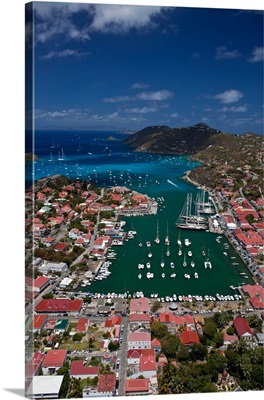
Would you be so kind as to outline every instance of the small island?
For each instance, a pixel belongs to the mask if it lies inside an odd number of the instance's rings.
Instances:
[[[109,141],[117,140],[115,137],[111,136],[109,136],[109,138],[108,136],[106,140],[111,140]]]
[[[30,153],[26,153],[25,156],[25,160],[28,161],[34,161],[38,159],[38,156],[34,154]]]

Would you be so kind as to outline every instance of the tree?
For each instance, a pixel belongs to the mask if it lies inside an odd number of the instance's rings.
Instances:
[[[203,361],[206,356],[207,352],[206,348],[203,344],[199,343],[194,343],[191,348],[191,352],[190,355],[192,361],[202,360]]]
[[[210,320],[207,320],[203,328],[203,331],[204,335],[208,337],[208,339],[212,340],[217,330],[217,326],[215,322],[213,320],[209,319]]]
[[[189,359],[190,358],[189,353],[185,345],[181,344],[179,347],[177,352],[176,355],[177,360],[181,362],[181,361],[185,361]]]
[[[161,303],[159,301],[155,301],[152,306],[151,310],[154,314],[161,306]]]
[[[72,338],[73,341],[81,341],[83,336],[83,334],[79,333],[75,333]]]
[[[110,341],[108,347],[109,351],[114,351],[118,350],[119,346],[119,344],[120,343],[116,342],[117,343]]]
[[[256,314],[252,314],[254,315],[247,316],[246,319],[250,327],[251,328],[255,328],[260,332],[262,332],[262,321],[260,317]]]
[[[176,336],[172,335],[169,335],[165,338],[161,339],[161,351],[168,357],[175,357],[175,355],[181,342],[180,341]]]
[[[234,335],[235,333],[235,329],[233,325],[231,325],[226,331],[228,335]]]
[[[167,327],[163,324],[157,321],[156,321],[151,324],[151,333],[153,338],[157,338],[160,339],[164,337],[168,332],[168,331]]]
[[[213,338],[213,341],[216,345],[216,347],[219,347],[223,345],[224,341],[224,337],[223,332],[216,332]]]

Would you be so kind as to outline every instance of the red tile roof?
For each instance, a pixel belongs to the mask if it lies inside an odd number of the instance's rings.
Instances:
[[[182,343],[186,345],[187,344],[200,343],[199,337],[197,333],[198,332],[188,331],[184,331],[180,333],[180,339]]]
[[[95,367],[89,366],[87,367],[83,365],[83,361],[81,360],[75,360],[77,361],[72,361],[70,372],[70,376],[79,375],[98,375],[99,373],[99,367],[97,366],[93,366]]]
[[[31,286],[34,287],[40,288],[46,284],[46,283],[51,279],[46,277],[40,276],[39,276],[33,281]]]
[[[224,333],[224,341],[228,341],[233,342],[240,340],[239,339],[237,335],[229,335],[225,330]]]
[[[149,299],[147,298],[141,297],[143,298],[131,299],[130,306],[130,312],[149,312]]]
[[[127,351],[127,359],[129,358],[131,359],[136,358],[140,358],[142,356],[154,356],[154,349],[152,348],[148,349],[132,349]]]
[[[252,332],[247,322],[244,318],[240,317],[236,317],[233,322],[236,330],[239,336],[239,337],[247,333],[250,333],[248,334],[252,335]]]
[[[125,391],[128,392],[145,392],[149,390],[149,380],[144,378],[145,379],[130,379],[126,380],[125,387]]]
[[[151,343],[151,346],[156,347],[160,347],[161,345],[160,341],[156,338],[154,338]]]
[[[77,312],[80,310],[82,303],[82,299],[72,300],[65,298],[60,298],[58,299],[44,299],[40,301],[40,303],[35,306],[35,311],[38,312],[68,312],[70,311]]]
[[[100,374],[99,377],[98,388],[98,392],[111,392],[115,390],[116,386],[116,374]]]
[[[140,359],[140,370],[141,372],[148,371],[156,371],[156,363],[155,356],[141,356]]]
[[[38,372],[38,369],[42,362],[45,356],[45,354],[39,352],[35,352],[33,355],[32,359],[27,363],[25,365],[25,377],[28,378],[32,377],[34,375]]]
[[[172,312],[167,312],[169,313],[160,313],[159,315],[159,319],[161,323],[169,323],[174,322],[174,316]]]
[[[86,318],[80,318],[78,321],[77,326],[76,324],[75,332],[86,332],[88,323],[88,319]]]
[[[68,246],[67,244],[63,243],[57,243],[54,248],[54,250],[58,250],[61,251],[65,250]]]
[[[147,314],[131,314],[129,318],[129,321],[132,322],[138,322],[136,321],[142,322],[142,321],[146,322],[150,322],[150,316],[147,312]]]
[[[42,328],[44,325],[46,321],[47,317],[46,315],[34,315],[34,317],[30,327],[30,329],[42,329]]]
[[[130,332],[128,335],[128,342],[148,341],[152,340],[151,339],[151,336],[149,332]]]
[[[43,367],[59,367],[63,366],[63,364],[66,358],[67,354],[67,350],[49,350],[47,353],[43,363]]]

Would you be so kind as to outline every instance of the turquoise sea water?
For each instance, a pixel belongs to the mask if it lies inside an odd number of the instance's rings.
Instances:
[[[34,164],[26,162],[26,185],[30,184],[31,180],[59,173],[74,178],[89,179],[99,186],[123,185],[157,199],[162,197],[165,201],[159,201],[160,206],[157,216],[131,217],[121,218],[127,222],[124,229],[128,231],[134,228],[137,232],[135,238],[124,242],[124,246],[114,247],[117,254],[117,259],[113,260],[110,268],[111,274],[106,280],[94,282],[91,286],[79,289],[86,291],[90,291],[94,293],[104,293],[113,292],[118,293],[142,291],[147,297],[152,293],[157,293],[161,296],[184,295],[213,295],[217,293],[225,295],[236,293],[229,286],[238,286],[244,283],[253,283],[244,264],[234,252],[231,246],[227,250],[223,244],[228,242],[223,235],[219,244],[216,240],[216,235],[204,231],[200,232],[188,230],[181,230],[181,241],[188,237],[192,243],[189,248],[183,246],[183,255],[178,257],[178,230],[175,224],[185,201],[186,194],[192,192],[194,198],[199,190],[182,180],[184,173],[198,165],[186,157],[153,155],[145,153],[134,153],[128,146],[121,142],[125,135],[115,132],[65,132],[37,131],[35,137],[35,147],[34,152],[39,158]],[[209,252],[212,269],[204,269],[203,247]],[[170,242],[170,257],[166,256],[167,246],[163,243],[168,230]],[[157,229],[157,220],[159,225],[159,234],[161,242],[158,246],[154,241]],[[146,276],[146,272],[153,272],[154,278],[149,280]],[[119,140],[113,141],[105,140],[110,134]],[[142,271],[138,269],[138,263],[144,263],[145,267]],[[186,254],[187,267],[183,267],[184,253]],[[58,160],[60,154],[61,159],[62,149],[65,156],[63,161]],[[161,268],[160,264],[162,257],[165,262],[165,267]],[[151,262],[151,268],[146,270],[146,262]],[[151,241],[151,248],[146,247],[146,241]],[[194,268],[190,266],[191,259],[196,263]],[[192,251],[192,258],[187,255],[188,249]],[[244,277],[240,272],[246,272],[249,278]],[[137,245],[141,240],[143,244],[142,249]],[[170,262],[174,262],[175,268],[170,268]],[[190,279],[184,278],[184,274],[190,274]],[[194,272],[198,273],[199,279],[194,278]],[[173,273],[177,273],[175,278],[169,277]],[[138,278],[138,273],[142,273],[142,279]],[[150,250],[153,257],[147,257]],[[164,271],[165,278],[160,277]],[[227,251],[227,255],[222,254]]]

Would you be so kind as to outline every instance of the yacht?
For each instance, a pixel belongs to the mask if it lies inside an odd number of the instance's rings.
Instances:
[[[165,273],[162,273],[161,277],[164,278],[165,278]]]
[[[191,267],[194,268],[195,264],[195,263],[192,259],[191,263]]]
[[[151,266],[150,262],[147,262],[146,264],[146,268],[149,268],[147,269],[151,268]]]
[[[142,274],[140,272],[138,275],[139,280],[140,279],[142,278]]]
[[[184,243],[186,247],[190,246],[191,243],[187,237],[184,241]]]
[[[152,253],[150,251],[148,254],[149,259],[150,258],[152,257]]]
[[[170,256],[170,252],[169,247],[166,252],[166,256],[170,257],[168,256]]]
[[[195,279],[198,279],[199,277],[197,272],[195,272],[194,275]]]
[[[188,253],[187,253],[190,258],[192,255],[192,251],[188,251]]]
[[[176,273],[172,273],[170,276],[171,278],[175,278],[176,277]]]
[[[186,257],[184,253],[184,258],[183,267],[186,267],[187,266]]]
[[[147,247],[150,247],[151,246],[151,242],[149,241],[147,241],[146,244]]]
[[[171,268],[175,268],[175,266],[174,262],[171,262],[170,265]]]

